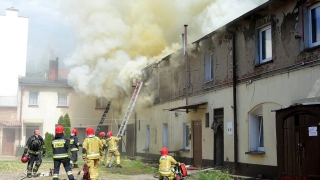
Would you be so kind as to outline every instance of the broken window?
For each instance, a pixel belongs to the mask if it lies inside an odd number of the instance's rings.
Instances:
[[[97,98],[96,99],[96,108],[106,108],[108,103],[106,99],[107,98],[101,97]]]

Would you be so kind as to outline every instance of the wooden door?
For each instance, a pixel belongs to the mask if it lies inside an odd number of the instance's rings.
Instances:
[[[304,114],[296,114],[284,120],[283,132],[284,134],[284,153],[284,173],[294,178],[299,177],[299,179],[303,178],[312,177],[320,177],[320,162],[319,149],[320,151],[319,142],[319,130],[318,121],[316,117],[312,115]],[[316,133],[312,133],[312,129],[316,130]]]
[[[15,130],[13,129],[4,128],[3,130],[2,145],[2,155],[12,156],[14,155],[14,151],[15,135]]]
[[[133,157],[135,154],[135,135],[134,126],[135,128],[134,124],[128,124],[126,130],[126,152],[127,156],[129,156]]]
[[[200,167],[202,166],[202,130],[201,121],[193,121],[192,125],[193,131],[192,130],[193,136],[193,166]]]

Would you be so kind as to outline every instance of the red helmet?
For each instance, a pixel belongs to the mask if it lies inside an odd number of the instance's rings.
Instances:
[[[110,130],[107,134],[107,136],[109,139],[112,135],[112,132]]]
[[[55,133],[59,134],[63,133],[64,129],[64,127],[60,125],[58,125],[55,130]]]
[[[100,138],[104,137],[105,136],[105,132],[100,132],[99,134]]]
[[[86,130],[87,137],[88,136],[96,134],[94,133],[94,129],[92,127],[88,127]]]
[[[71,134],[76,135],[78,134],[78,130],[77,129],[73,129],[71,133]]]
[[[25,155],[21,157],[21,162],[23,163],[27,163],[29,160],[28,156],[25,156]]]
[[[34,135],[40,135],[40,130],[34,130]]]
[[[164,147],[164,148],[161,149],[161,155],[164,156],[164,155],[168,155],[168,149]]]

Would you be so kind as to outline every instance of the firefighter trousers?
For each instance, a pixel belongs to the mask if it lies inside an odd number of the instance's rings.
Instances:
[[[98,159],[87,159],[87,164],[89,169],[90,179],[93,180],[97,180],[99,177],[99,168],[100,160]]]
[[[58,180],[60,168],[60,165],[63,164],[65,170],[68,176],[68,179],[70,180],[74,180],[74,175],[73,177],[72,171],[70,165],[70,159],[68,158],[63,158],[61,159],[54,159],[54,167],[53,180]]]
[[[40,154],[31,154],[30,152],[29,157],[29,159],[27,169],[27,175],[31,175],[32,174],[32,170],[34,174],[36,174],[42,162],[42,158]]]

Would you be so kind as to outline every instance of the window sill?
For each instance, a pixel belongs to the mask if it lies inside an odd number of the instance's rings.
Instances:
[[[67,106],[57,106],[57,108],[70,108]]]
[[[266,153],[263,151],[248,151],[250,152],[245,152],[245,154],[256,155],[263,155]]]
[[[107,107],[95,107],[96,110],[103,110]]]
[[[28,107],[33,108],[39,108],[39,106],[37,105],[28,105]]]
[[[266,64],[273,63],[273,59],[269,60],[269,61],[258,64],[255,65],[255,68],[257,68]]]
[[[304,52],[307,52],[312,50],[317,49],[320,47],[320,45],[317,45],[312,47],[306,48],[302,51]]]
[[[186,152],[190,152],[190,149],[181,149],[178,151]]]

